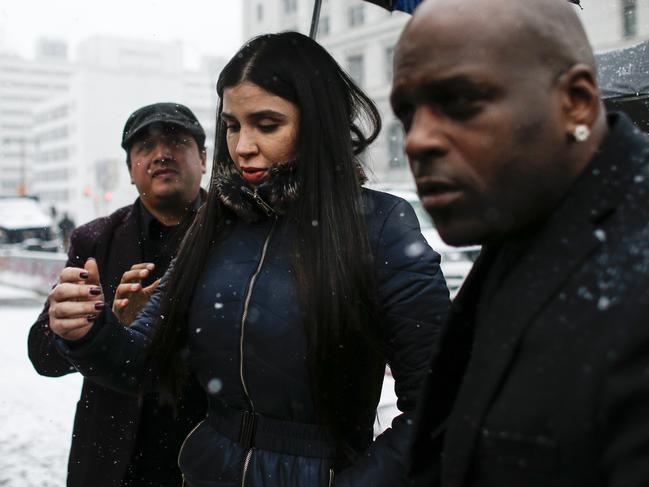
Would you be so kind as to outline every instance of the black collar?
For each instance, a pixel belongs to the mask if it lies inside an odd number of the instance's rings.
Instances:
[[[142,236],[145,238],[151,238],[155,230],[160,234],[160,229],[165,227],[145,206],[139,197],[134,204],[137,214]],[[200,187],[199,193],[191,205],[190,209],[190,213],[196,213],[206,198],[206,193],[204,189]]]

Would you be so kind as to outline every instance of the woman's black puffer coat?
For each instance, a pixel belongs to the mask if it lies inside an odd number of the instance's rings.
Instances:
[[[393,486],[401,484],[411,420],[421,380],[440,327],[449,308],[449,293],[439,266],[440,257],[425,242],[412,207],[406,201],[385,193],[362,189],[369,239],[373,249],[380,310],[377,326],[382,327],[387,359],[393,375],[399,408],[403,413],[372,443],[372,423],[360,425],[367,435],[367,449],[351,466],[333,474],[336,454],[325,427],[318,426],[308,378],[304,325],[301,321],[296,285],[292,271],[293,226],[283,216],[271,216],[252,223],[241,217],[232,221],[232,231],[211,253],[193,296],[187,325],[190,366],[209,396],[209,417],[198,425],[187,438],[178,458],[187,485],[198,487],[233,486]],[[152,338],[159,293],[155,294],[133,325],[125,329],[111,319],[77,344],[59,340],[58,345],[82,374],[119,390],[136,390],[145,387],[143,359],[146,346]],[[380,384],[382,376],[367,378]],[[350,405],[357,399],[348,397]]]

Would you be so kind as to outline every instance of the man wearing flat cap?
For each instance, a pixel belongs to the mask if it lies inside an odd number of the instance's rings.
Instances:
[[[72,234],[66,267],[82,268],[82,274],[98,295],[103,293],[106,306],[110,305],[122,324],[128,325],[148,298],[167,268],[204,195],[199,184],[206,168],[205,132],[189,108],[176,103],[158,103],[137,109],[126,121],[121,144],[125,151],[128,170],[140,196],[134,203],[79,227]],[[205,415],[204,395],[196,383],[190,382],[176,410],[161,404],[156,394],[133,396],[114,391],[85,379],[77,408],[68,467],[68,487],[178,486],[183,482],[177,466],[177,456],[183,440],[189,432]],[[54,335],[49,327],[49,313],[56,313],[56,307],[66,304],[57,303],[53,293],[30,331],[28,344],[29,356],[38,374],[57,377],[76,372],[56,346]],[[83,317],[90,325],[103,314]]]

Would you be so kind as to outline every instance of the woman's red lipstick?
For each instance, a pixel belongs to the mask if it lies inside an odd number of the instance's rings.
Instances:
[[[268,168],[242,167],[242,178],[249,183],[256,184],[263,180],[267,176]]]

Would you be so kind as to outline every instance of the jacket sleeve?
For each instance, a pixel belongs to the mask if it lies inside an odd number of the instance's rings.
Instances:
[[[109,388],[126,393],[150,392],[156,389],[158,382],[157,371],[148,366],[146,358],[147,351],[155,332],[155,325],[160,297],[166,285],[168,270],[153,295],[129,327],[122,326],[109,308],[101,312],[102,320],[98,320],[87,335],[78,341],[68,341],[56,336],[54,341],[58,350],[83,376]]]
[[[52,377],[59,377],[74,372],[74,368],[66,358],[60,354],[54,343],[55,336],[49,328],[49,308],[47,300],[35,323],[31,326],[28,337],[28,355],[36,371],[41,375]],[[90,243],[85,241],[82,233],[77,229],[71,234],[70,246],[65,267],[82,267],[87,259],[92,256]]]
[[[440,256],[430,248],[423,236],[413,209],[405,200],[399,200],[389,213],[381,231],[375,257],[376,261],[380,311],[387,350],[387,359],[395,381],[395,391],[398,398],[397,405],[402,414],[394,419],[390,428],[380,435],[363,455],[349,468],[340,472],[332,484],[339,487],[360,485],[383,486],[404,485],[408,446],[411,439],[412,419],[420,388],[439,332],[446,319],[450,305],[449,293],[440,266]]]

